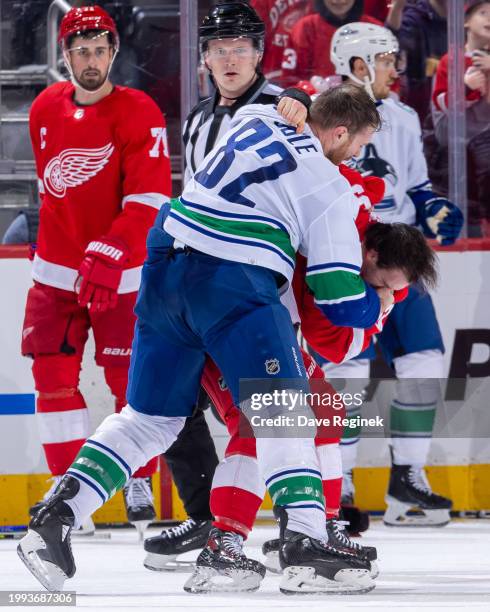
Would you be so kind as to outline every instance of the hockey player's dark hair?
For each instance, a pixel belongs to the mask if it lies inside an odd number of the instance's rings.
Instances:
[[[390,269],[397,268],[402,269],[411,283],[418,283],[424,289],[433,288],[437,283],[437,258],[435,253],[429,245],[421,232],[415,227],[402,223],[376,223],[369,226],[366,232],[364,240],[364,247],[368,250],[375,250],[378,254],[377,264],[378,268]]]
[[[109,45],[114,46],[115,42],[112,32],[105,30],[91,29],[93,30],[88,30],[69,36],[66,41],[67,48],[70,49],[73,41],[77,36],[85,39],[90,40],[102,35],[107,35],[108,39]]]
[[[320,94],[311,105],[309,115],[310,121],[322,129],[331,129],[340,126],[345,126],[350,134],[353,135],[369,127],[379,131],[381,127],[381,119],[375,103],[363,87],[351,84],[343,84],[337,87],[330,89]]]

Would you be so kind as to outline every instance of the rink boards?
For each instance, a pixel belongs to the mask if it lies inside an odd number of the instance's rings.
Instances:
[[[21,357],[19,350],[21,330],[26,294],[30,284],[30,263],[25,257],[25,249],[5,249],[0,249],[0,277],[3,298],[0,305],[0,525],[26,524],[28,506],[36,501],[46,488],[47,468],[38,436],[34,412],[35,399],[30,360]],[[446,348],[446,369],[454,376],[490,376],[490,273],[490,241],[462,241],[463,250],[446,249],[439,252],[441,281],[433,296]],[[440,438],[433,441],[431,449],[429,475],[434,488],[453,499],[455,509],[473,510],[490,509],[490,442],[489,438]],[[365,440],[361,441],[357,474],[357,503],[365,508],[378,511],[384,508],[383,498],[388,476],[389,455],[387,441],[383,439]],[[100,371],[93,363],[93,343],[89,340],[84,361],[81,386],[89,407],[92,427],[96,426],[112,409],[112,401]],[[183,517],[182,506],[164,468],[161,474],[154,476],[154,487],[159,514],[162,518]],[[103,522],[125,521],[125,515],[119,495],[96,514],[96,520]],[[221,454],[227,441],[226,430],[208,410],[208,417],[218,450]]]

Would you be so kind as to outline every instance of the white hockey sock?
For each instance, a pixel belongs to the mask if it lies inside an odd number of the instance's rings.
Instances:
[[[428,350],[415,353],[411,353],[395,359],[394,363],[397,376],[396,393],[392,402],[390,423],[391,431],[394,463],[398,465],[410,465],[421,467],[426,464],[430,448],[433,425],[435,417],[437,405],[441,398],[440,381],[444,374],[444,366],[442,353],[438,350]]]
[[[79,493],[72,499],[66,502],[74,511],[76,521],[75,526],[79,526],[83,521],[121,489],[135,471],[153,457],[165,452],[176,439],[185,422],[185,417],[167,417],[146,415],[138,412],[128,405],[118,414],[113,414],[106,418],[82,447],[74,462],[67,471],[68,474],[78,479],[80,483]]]

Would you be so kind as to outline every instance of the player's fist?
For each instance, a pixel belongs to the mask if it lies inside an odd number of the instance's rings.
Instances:
[[[79,268],[79,275],[75,284],[75,289],[78,294],[78,302],[80,306],[89,306],[90,312],[102,312],[115,307],[117,302],[117,293],[125,263],[127,262],[129,255],[127,247],[120,242],[110,238],[103,237],[98,240],[90,242],[85,252],[85,256]]]
[[[426,204],[426,211],[425,220],[422,221],[422,225],[425,235],[430,238],[436,238],[441,245],[449,245],[453,244],[460,234],[464,221],[463,214],[459,208],[444,198],[439,198]]]
[[[385,315],[389,313],[392,308],[394,304],[394,292],[392,289],[385,287],[377,287],[376,291],[380,300],[380,315]]]

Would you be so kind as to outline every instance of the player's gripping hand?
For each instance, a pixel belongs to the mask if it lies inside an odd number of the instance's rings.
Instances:
[[[421,224],[425,235],[430,238],[436,238],[441,245],[452,245],[458,237],[461,231],[464,221],[463,214],[459,208],[444,198],[438,198],[428,202],[425,206],[425,215],[421,220]]]
[[[128,248],[120,242],[110,238],[103,237],[98,240],[90,242],[85,252],[85,256],[79,268],[79,275],[75,284],[75,290],[78,294],[78,302],[81,307],[89,306],[90,312],[103,312],[116,306],[118,296],[116,291],[119,287],[124,266],[129,257]]]
[[[307,108],[300,101],[287,97],[282,97],[279,102],[277,108],[278,112],[288,124],[296,127],[296,133],[303,133],[307,116]]]

